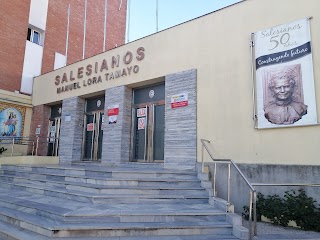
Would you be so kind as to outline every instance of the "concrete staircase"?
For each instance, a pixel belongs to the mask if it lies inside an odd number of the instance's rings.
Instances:
[[[212,193],[212,189],[208,180],[205,175],[190,171],[180,171],[164,169],[161,165],[135,164],[122,164],[117,166],[73,164],[68,166],[58,165],[45,166],[9,165],[2,165],[0,169],[0,239],[13,239],[34,240],[63,238],[64,239],[93,239],[154,240],[183,240],[248,239],[248,231],[241,226],[241,217],[218,209],[209,203]]]

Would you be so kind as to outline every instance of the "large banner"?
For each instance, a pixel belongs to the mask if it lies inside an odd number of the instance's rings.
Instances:
[[[309,19],[304,19],[273,27],[265,30],[259,31],[254,34],[255,50],[256,80],[256,96],[257,104],[258,128],[269,128],[317,124],[317,119],[315,95],[312,56],[310,38],[310,32]]]

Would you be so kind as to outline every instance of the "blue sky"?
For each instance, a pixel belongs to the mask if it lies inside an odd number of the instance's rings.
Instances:
[[[158,0],[158,27],[159,31],[203,15],[224,7],[242,0]],[[156,32],[156,4],[157,0],[128,0],[128,7],[130,6],[130,10],[128,9],[128,14],[130,14],[127,19],[127,24],[130,24],[128,29],[127,40],[129,35],[129,41],[133,41]]]

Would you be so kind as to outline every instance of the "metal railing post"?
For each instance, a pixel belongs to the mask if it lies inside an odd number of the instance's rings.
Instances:
[[[230,202],[230,195],[231,181],[231,165],[232,164],[228,163],[228,178],[227,193],[227,200],[229,204]]]
[[[32,143],[32,157],[34,154],[34,140]]]
[[[253,192],[254,191],[250,190],[249,199],[250,197],[249,204],[249,240],[253,240],[252,233],[252,204]]]
[[[12,146],[11,157],[13,156],[14,148],[15,140],[13,136]]]
[[[254,236],[257,236],[257,213],[256,209],[257,197],[257,193],[255,190],[253,193],[253,209],[254,225],[253,223]]]
[[[35,155],[38,156],[38,152],[39,140],[39,136],[37,136],[36,143],[36,148]]]
[[[204,172],[204,147],[202,144],[202,170],[201,170],[203,174]]]
[[[204,155],[204,151],[203,149],[205,149],[210,157],[214,164],[214,172],[213,176],[214,180],[213,185],[214,196],[216,196],[216,175],[217,163],[228,164],[227,195],[227,201],[229,205],[230,203],[231,187],[231,164],[235,169],[236,173],[238,173],[250,189],[250,194],[249,215],[249,239],[252,240],[253,238],[253,234],[257,235],[256,234],[257,230],[256,219],[256,191],[254,187],[253,188],[254,184],[251,184],[233,160],[215,160],[212,153],[209,149],[206,143],[210,143],[210,141],[205,139],[201,139],[202,147],[202,156]],[[255,220],[254,227],[252,221],[254,217]],[[251,215],[254,214],[254,216]]]
[[[216,197],[216,171],[217,165],[218,164],[214,163],[214,167],[213,180],[213,185],[214,197]]]

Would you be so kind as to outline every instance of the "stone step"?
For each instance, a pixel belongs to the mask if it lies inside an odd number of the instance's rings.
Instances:
[[[155,189],[172,190],[202,190],[204,189],[198,181],[197,187],[192,184],[188,185],[187,182],[184,186],[173,184],[165,184],[159,185],[158,182],[155,182],[146,186],[142,186],[138,184],[125,184],[113,185],[111,184],[107,185],[103,184],[86,182],[81,181],[69,181],[69,179],[57,178],[38,179],[26,176],[0,175],[0,180],[18,182],[25,182],[43,184],[48,183],[51,185],[56,184],[57,186],[62,185],[69,186],[69,185],[73,186],[77,186],[92,189],[90,188],[97,189],[116,189],[114,188],[121,189],[136,189],[151,190]]]
[[[20,179],[14,179],[13,183],[18,185],[21,184],[27,184],[39,187],[39,188],[46,187],[51,187],[59,189],[68,190],[72,190],[76,191],[89,193],[97,195],[107,195],[111,194],[116,195],[122,194],[131,195],[160,195],[164,196],[169,195],[195,196],[209,197],[208,191],[207,193],[205,189],[197,188],[166,188],[146,187],[121,187],[117,188],[113,187],[97,186],[86,186],[66,183],[54,182],[50,181],[40,182],[18,178]]]
[[[110,177],[111,178],[99,177],[95,176],[91,177],[60,175],[59,174],[51,175],[38,173],[24,172],[14,171],[2,170],[2,172],[0,171],[1,176],[8,177],[14,177],[16,176],[29,178],[37,180],[46,180],[61,181],[78,182],[82,183],[95,184],[109,186],[155,186],[153,185],[159,186],[166,187],[173,186],[188,187],[192,186],[194,187],[202,185],[198,179],[140,179],[135,179],[123,178],[125,179],[117,178],[117,179]]]
[[[132,194],[147,195],[175,195],[192,196],[196,195],[205,197],[209,196],[204,188],[196,187],[163,187],[163,188],[155,186],[153,187],[145,187],[135,186],[129,187],[123,186],[119,187],[99,185],[91,184],[87,184],[68,182],[62,182],[42,180],[32,180],[25,178],[15,177],[12,182],[12,183],[17,185],[22,184],[26,184],[36,186],[40,188],[45,187],[53,187],[59,189],[65,189],[96,194],[100,195],[107,194],[124,194],[128,195]]]
[[[121,178],[144,179],[148,178],[163,179],[197,179],[197,175],[195,172],[185,171],[176,171],[165,169],[160,170],[158,169],[154,170],[150,169],[132,169],[110,168],[101,167],[97,168],[89,168],[70,166],[57,165],[41,166],[12,165],[2,165],[0,169],[11,171],[26,172],[30,172],[35,173],[39,172],[47,174],[54,175],[79,176],[83,177],[88,176],[94,176],[111,178],[109,177],[117,178]]]
[[[0,195],[0,206],[12,209],[19,209],[19,210],[27,213],[34,214],[62,221],[87,222],[97,221],[118,222],[177,222],[182,221],[187,222],[198,221],[209,221],[213,222],[222,221],[226,221],[226,213],[219,210],[214,209],[209,205],[195,205],[195,206],[171,204],[133,205],[133,204],[95,205],[88,206],[84,204],[80,204],[70,200],[66,200],[62,201],[54,197],[44,197],[40,195],[27,193],[18,191],[12,192],[10,196],[8,195],[9,191],[4,190]]]
[[[47,237],[37,233],[24,229],[18,226],[16,226],[0,220],[0,239],[3,240],[47,240],[51,239]]]
[[[108,223],[103,226],[97,226],[93,224],[89,225],[82,224],[76,225],[63,225],[61,229],[52,236],[57,237],[80,237],[84,233],[88,236],[103,236],[107,237],[114,236],[122,237],[129,236],[147,236],[145,235],[158,236],[179,235],[181,236],[186,235],[221,234],[227,234],[232,235],[232,226],[227,223],[205,223],[201,222],[197,223],[193,222],[192,223],[182,222],[177,223]]]
[[[67,238],[63,238],[63,240],[104,240],[102,239],[109,240],[223,240],[233,240],[237,238],[228,234],[226,235],[218,234],[220,235],[203,235],[181,236],[178,235],[174,236],[155,236],[121,237],[85,237]],[[45,236],[32,232],[16,226],[0,221],[0,239],[13,240],[40,240],[59,239],[57,238],[49,238]]]
[[[146,166],[130,164],[108,165],[95,165],[73,164],[71,165],[39,165],[35,166],[21,165],[16,166],[8,165],[0,165],[0,239],[47,239],[74,239],[92,240],[96,239],[125,240],[183,240],[238,239],[231,234],[245,239],[246,230],[241,228],[241,217],[236,217],[218,209],[208,203],[212,192],[212,186],[207,178],[201,180],[195,171],[177,171],[164,168],[160,165],[146,165]],[[17,233],[21,232],[23,236]]]
[[[49,237],[74,237],[89,236],[93,237],[98,236],[103,236],[107,237],[116,236],[145,236],[150,234],[155,236],[164,235],[186,235],[209,234],[232,234],[232,225],[226,222],[148,222],[138,223],[134,222],[124,223],[104,222],[86,223],[81,222],[77,223],[67,223],[61,224],[61,222],[54,220],[50,220],[40,216],[2,207],[0,207],[0,220],[18,227]]]
[[[200,195],[192,195],[188,194],[180,195],[175,195],[171,194],[165,195],[153,195],[141,194],[137,195],[131,194],[100,194],[95,195],[91,193],[72,190],[70,189],[59,189],[54,187],[42,186],[38,186],[30,184],[14,183],[4,182],[0,182],[0,187],[6,189],[18,190],[50,196],[61,198],[71,199],[75,201],[85,202],[90,203],[106,203],[110,204],[117,203],[168,203],[195,204],[208,203],[208,194],[204,192],[204,194]]]
[[[22,229],[46,236],[52,236],[54,231],[55,231],[56,226],[59,225],[59,222],[45,218],[40,216],[27,213],[21,211],[8,208],[4,207],[0,207],[0,220],[8,224],[10,224],[14,226],[22,228]]]

